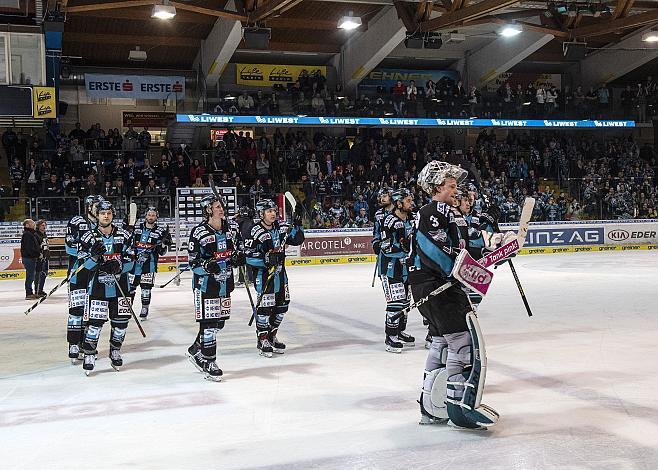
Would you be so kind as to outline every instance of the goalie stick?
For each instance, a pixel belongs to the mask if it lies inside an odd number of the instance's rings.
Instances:
[[[519,222],[519,228],[516,238],[495,250],[478,261],[480,265],[486,268],[504,259],[517,252],[523,247],[529,226],[530,219],[536,202],[534,198],[528,197],[525,200],[521,215]],[[397,313],[392,319],[394,321],[409,313],[412,310],[419,307],[425,303],[433,296],[435,296],[445,291],[455,284],[453,281],[448,281],[437,288],[424,297]]]

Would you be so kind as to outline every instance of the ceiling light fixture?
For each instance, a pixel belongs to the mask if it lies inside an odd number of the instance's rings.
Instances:
[[[652,31],[645,32],[642,36],[642,41],[651,43],[655,43],[658,42],[658,30],[650,30]]]
[[[176,9],[174,6],[170,5],[169,0],[163,0],[163,4],[157,4],[153,6],[151,17],[156,19],[167,20],[174,18],[176,15]]]
[[[360,17],[355,17],[352,11],[350,11],[347,16],[343,16],[338,23],[338,28],[346,30],[354,30],[362,25],[362,21]]]
[[[516,36],[522,32],[522,28],[518,25],[506,25],[499,33],[500,35],[507,38]]]

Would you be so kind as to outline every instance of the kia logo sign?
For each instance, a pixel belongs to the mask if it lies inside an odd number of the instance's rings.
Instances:
[[[625,240],[629,238],[629,232],[626,231],[621,229],[616,229],[618,230],[613,230],[608,233],[608,238],[613,241],[621,241]]]

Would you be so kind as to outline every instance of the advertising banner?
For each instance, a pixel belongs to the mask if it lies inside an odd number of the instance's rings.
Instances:
[[[636,126],[634,121],[590,120],[550,120],[496,119],[482,119],[478,118],[468,119],[393,118],[329,117],[273,116],[248,116],[226,115],[196,114],[177,114],[177,122],[186,123],[236,125],[279,126],[283,125],[296,126],[323,127],[418,127],[441,128],[489,127],[506,128],[627,128]]]
[[[559,74],[522,73],[514,72],[516,73],[502,73],[486,84],[486,91],[493,93],[497,92],[500,88],[505,86],[506,83],[509,83],[512,89],[516,89],[519,83],[524,89],[531,83],[536,87],[543,85],[549,88],[555,86],[558,90],[561,89],[561,75]]]
[[[181,76],[130,75],[118,75],[85,73],[85,86],[87,95],[91,97],[102,98],[158,99],[181,98],[185,97],[185,78]]]
[[[373,253],[371,245],[372,235],[369,231],[363,234],[348,234],[336,236],[335,233],[330,232],[326,235],[313,234],[308,236],[300,247],[300,257],[317,256],[346,255],[370,255]]]
[[[56,93],[54,87],[39,87],[35,86],[32,90],[33,94],[33,117],[41,119],[49,119],[57,117],[57,112]]]
[[[446,78],[456,83],[460,80],[459,72],[452,70],[426,70],[386,68],[376,68],[369,73],[359,84],[359,88],[365,90],[374,90],[380,86],[389,89],[396,85],[397,81],[402,81],[405,86],[413,79],[418,88],[424,87],[426,83],[431,80],[436,83]]]
[[[305,70],[309,76],[313,76],[319,71],[322,76],[326,77],[327,73],[326,66],[307,66],[285,65],[257,64],[236,64],[236,84],[241,85],[263,87],[271,87],[277,84],[284,85],[297,82],[299,77]]]

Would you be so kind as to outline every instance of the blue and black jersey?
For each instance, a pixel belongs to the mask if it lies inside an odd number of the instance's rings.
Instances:
[[[131,248],[131,234],[122,228],[112,225],[112,231],[108,236],[97,230],[86,231],[80,240],[78,256],[87,258],[84,262],[85,269],[91,272],[87,291],[90,297],[107,300],[108,299],[122,297],[120,292],[115,283],[119,281],[123,292],[128,296],[129,290],[127,273],[132,270],[134,262],[134,254]],[[116,277],[112,274],[103,272],[100,267],[103,262],[111,259],[116,259],[121,263],[122,267],[121,275]],[[105,254],[97,258],[92,258],[90,254],[91,249],[98,239],[105,245]]]
[[[96,225],[83,217],[79,216],[74,216],[69,221],[67,225],[65,240],[65,250],[69,258],[68,263],[69,271],[75,271],[80,264],[78,260],[79,243],[82,237],[87,231],[95,229]]]
[[[258,223],[252,227],[250,236],[245,242],[245,251],[247,258],[247,264],[255,269],[256,279],[255,284],[257,292],[260,294],[267,281],[268,275],[264,260],[266,253],[273,251],[282,249],[284,244],[295,246],[301,245],[304,240],[304,233],[302,227],[293,226],[286,222],[280,222],[276,221],[270,230],[264,227],[262,223]],[[266,292],[267,294],[279,292],[287,283],[287,277],[284,265],[276,268],[274,278]]]
[[[152,228],[148,228],[143,221],[134,230],[132,234],[132,247],[136,258],[133,270],[133,275],[138,275],[157,272],[157,268],[159,256],[163,255],[167,252],[167,247],[163,245],[162,241],[166,231],[166,229],[156,224]]]
[[[413,284],[447,278],[451,272],[458,253],[456,249],[465,243],[461,238],[459,229],[455,221],[454,213],[449,205],[441,202],[432,201],[420,209],[414,219],[414,228],[410,258],[408,262],[409,270],[409,282]]]
[[[190,267],[193,273],[193,290],[199,289],[205,298],[214,298],[229,297],[234,288],[233,270],[230,261],[233,251],[239,247],[239,232],[235,224],[224,221],[220,230],[214,229],[208,222],[204,222],[194,227],[190,233],[188,245],[188,258]],[[204,268],[204,263],[212,259],[216,260],[220,267],[220,272],[216,274],[210,274]]]
[[[405,261],[409,254],[413,227],[411,220],[403,220],[394,213],[390,213],[385,218],[381,226],[381,241],[380,246],[381,250],[378,260],[378,271],[380,276],[383,275],[393,279],[402,280],[406,282],[408,274],[407,267]]]

